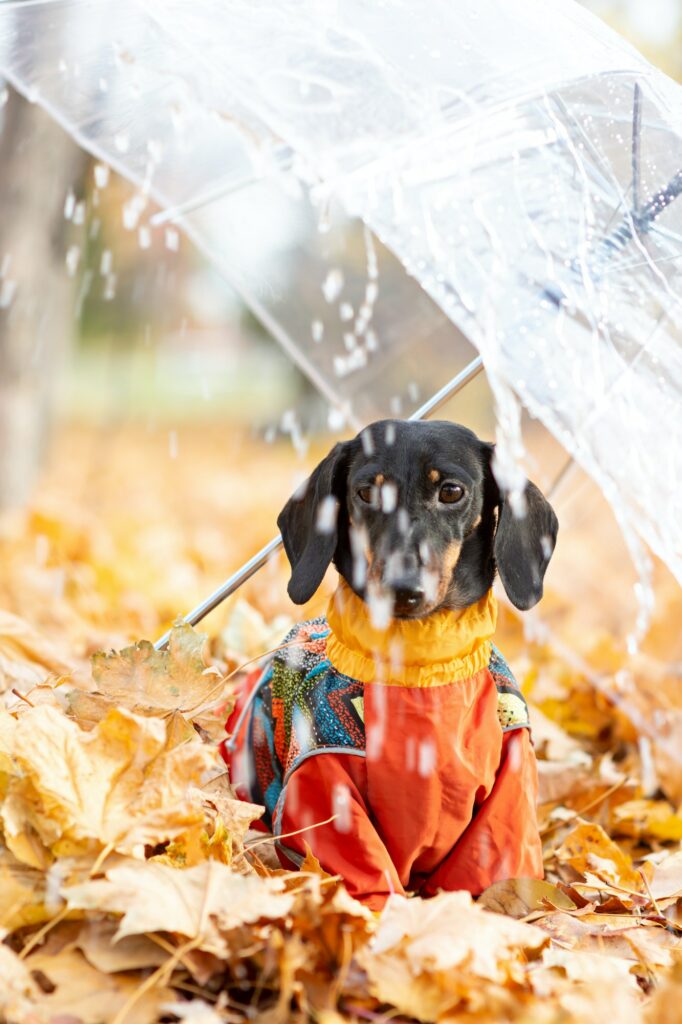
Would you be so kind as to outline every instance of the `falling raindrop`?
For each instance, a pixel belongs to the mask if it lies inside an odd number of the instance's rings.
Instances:
[[[318,508],[316,520],[316,532],[322,534],[331,534],[335,532],[338,513],[338,501],[333,495],[327,495],[321,501]]]
[[[73,191],[69,190],[66,197],[64,208],[64,216],[66,220],[71,220],[73,216],[76,204],[76,199]]]
[[[334,816],[334,826],[336,830],[342,833],[347,833],[351,831],[352,825],[351,800],[349,787],[344,783],[335,783],[332,790],[332,813]]]
[[[313,320],[311,327],[311,334],[314,342],[319,343],[323,340],[324,330],[324,323],[320,320]]]
[[[110,171],[108,166],[104,164],[99,163],[94,165],[94,174],[95,184],[98,189],[101,189],[106,187],[109,181]]]
[[[329,270],[323,283],[322,287],[323,295],[328,303],[334,302],[340,294],[344,285],[344,275],[340,269],[336,268]]]
[[[0,286],[0,309],[6,309],[11,305],[17,290],[17,282],[10,279],[4,279]]]
[[[108,274],[106,278],[104,291],[103,294],[104,301],[111,301],[115,298],[116,292],[117,278],[115,274]]]
[[[66,256],[66,265],[69,276],[74,276],[78,267],[80,256],[80,248],[76,245],[71,245],[67,251]]]

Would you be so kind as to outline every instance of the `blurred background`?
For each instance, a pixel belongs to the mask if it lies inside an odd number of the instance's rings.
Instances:
[[[148,206],[141,217],[139,192],[111,169],[87,156],[43,110],[0,82],[0,604],[83,653],[143,636],[153,639],[178,615],[190,609],[274,534],[277,511],[337,435],[355,433],[342,399],[319,390],[215,268],[172,223]],[[247,218],[234,208],[225,224],[236,259],[251,280],[272,280],[276,262],[277,301],[295,310],[302,296],[321,307],[320,319],[301,324],[315,343],[323,343],[325,310],[343,293],[372,305],[371,281],[379,278],[384,306],[408,318],[425,300],[417,286],[408,286],[395,260],[361,226],[331,209],[322,236],[316,224],[297,221],[275,191],[262,182],[254,185]],[[537,639],[560,623],[562,643],[612,682],[647,597],[607,504],[585,475],[573,467],[565,472],[555,493],[563,530],[542,610],[524,626]],[[586,4],[671,76],[682,79],[682,7],[678,0],[592,0]],[[276,561],[205,624],[225,644],[255,650],[266,635],[280,636],[284,618],[300,615],[286,603],[282,562]],[[679,589],[663,565],[653,563],[655,606],[639,657],[651,657],[665,647],[666,661],[682,658],[679,634]],[[474,354],[465,339],[450,333],[418,393],[411,393],[414,355],[374,371],[396,374],[394,413],[429,396],[426,379],[435,390]],[[492,438],[496,412],[484,377],[479,377],[441,413]],[[547,490],[567,467],[567,456],[543,428],[528,419],[524,429],[534,478]],[[322,279],[308,255],[311,246],[321,247],[329,270]],[[349,315],[340,301],[338,330]],[[612,598],[605,600],[603,582],[608,574]],[[371,419],[371,403],[358,412]]]

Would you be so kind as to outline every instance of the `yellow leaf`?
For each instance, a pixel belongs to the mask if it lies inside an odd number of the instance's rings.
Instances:
[[[11,775],[0,814],[7,845],[20,859],[40,867],[30,852],[31,836],[38,836],[43,846],[57,856],[83,853],[101,844],[128,854],[171,839],[192,827],[203,827],[204,815],[201,800],[187,792],[215,762],[215,753],[198,741],[166,750],[166,726],[161,720],[139,717],[127,711],[114,709],[90,732],[82,732],[75,723],[54,708],[44,706],[28,709],[15,723],[13,734],[13,758],[17,771]]]
[[[152,644],[144,640],[117,653],[96,653],[92,659],[92,674],[99,691],[114,702],[132,709],[152,709],[158,712],[179,710],[190,711],[198,708],[209,699],[218,699],[222,691],[220,674],[209,666],[207,658],[207,638],[185,623],[173,628],[167,650],[157,651]]]
[[[616,807],[612,812],[613,830],[622,835],[645,839],[653,838],[663,841],[682,841],[682,817],[676,814],[668,801],[639,799],[628,801]]]
[[[613,885],[638,892],[643,891],[643,883],[640,875],[633,866],[632,861],[609,837],[600,825],[586,822],[582,822],[569,833],[555,854],[559,862],[568,864],[581,874],[591,873]]]
[[[4,846],[0,845],[0,935],[4,929],[10,932],[27,925],[34,925],[49,919],[52,915],[45,907],[45,877],[42,872],[30,867],[16,859]]]

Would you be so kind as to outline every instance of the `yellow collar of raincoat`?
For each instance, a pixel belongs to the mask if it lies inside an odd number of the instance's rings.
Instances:
[[[338,671],[360,682],[413,687],[439,686],[470,677],[488,665],[491,654],[491,638],[494,634],[497,617],[497,602],[491,590],[476,604],[461,610],[440,610],[421,620],[391,620],[386,630],[372,625],[368,607],[351,589],[344,580],[329,602],[327,618],[331,633],[327,641],[327,657]]]

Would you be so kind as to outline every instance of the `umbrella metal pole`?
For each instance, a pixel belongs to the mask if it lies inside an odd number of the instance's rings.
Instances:
[[[282,545],[282,539],[280,535],[274,538],[230,577],[206,599],[183,617],[182,622],[194,626],[236,591],[266,564]],[[409,417],[410,420],[420,420],[428,418],[484,370],[481,357],[477,356],[458,374]],[[167,646],[170,636],[171,630],[167,630],[155,643],[155,649],[162,650]]]

